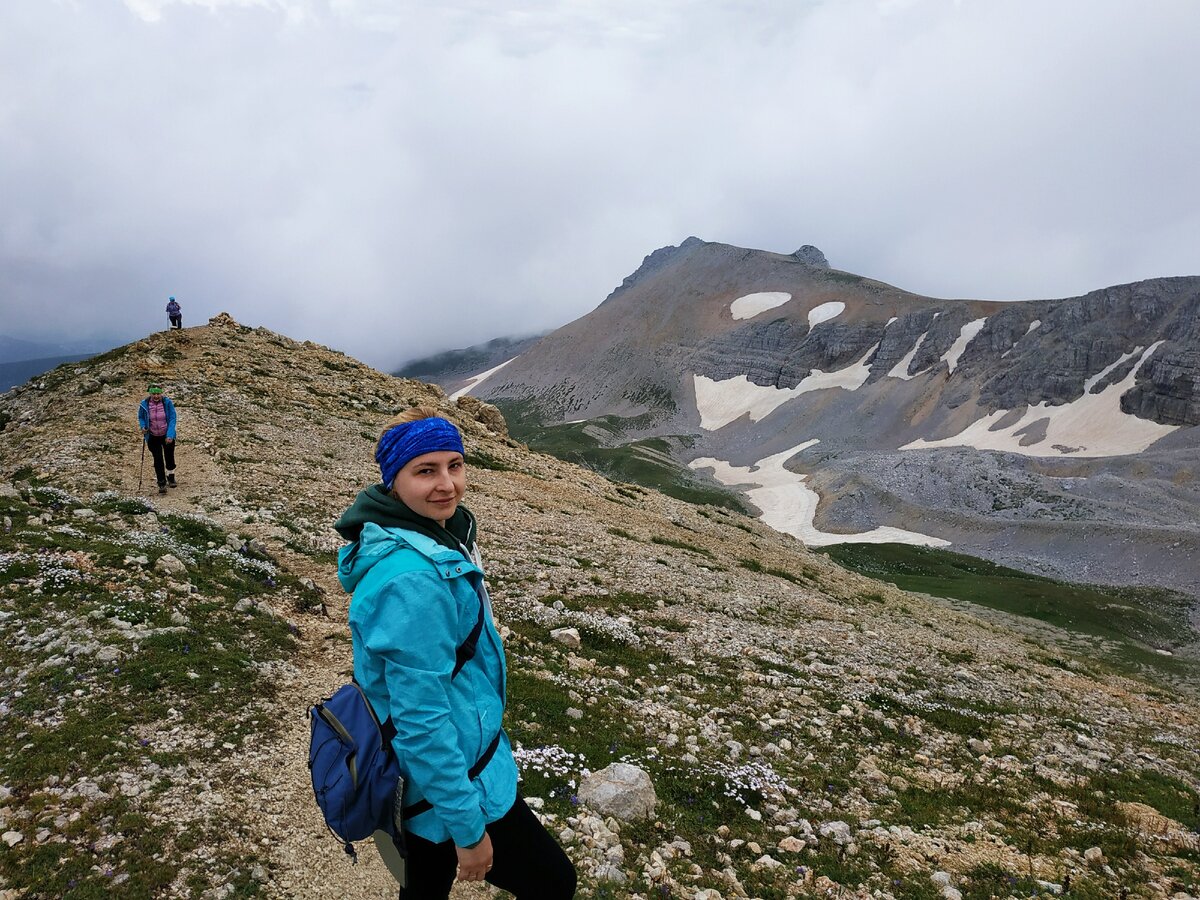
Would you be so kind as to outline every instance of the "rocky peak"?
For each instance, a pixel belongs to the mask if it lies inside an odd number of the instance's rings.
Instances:
[[[830,265],[827,259],[821,250],[815,246],[811,245],[804,245],[790,255],[798,261],[807,265],[825,269],[829,269]]]
[[[679,246],[669,245],[658,249],[646,256],[638,269],[624,279],[621,285],[617,288],[607,297],[605,302],[625,290],[640,282],[650,275],[660,270],[690,250],[707,245],[706,241],[694,236],[689,236]]]

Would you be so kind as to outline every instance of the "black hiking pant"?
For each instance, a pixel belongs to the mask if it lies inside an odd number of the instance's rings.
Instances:
[[[169,316],[171,328],[174,329],[180,329],[182,326],[182,318],[181,314]]]
[[[175,447],[174,440],[167,444],[165,436],[158,436],[147,434],[146,441],[152,455],[154,468],[158,486],[162,487],[167,484],[166,471],[173,472],[176,467],[174,455]]]
[[[569,900],[575,895],[577,876],[574,866],[559,845],[537,819],[519,795],[514,804],[502,818],[485,826],[493,847],[493,867],[485,878],[487,882],[513,894],[517,900]],[[453,841],[434,843],[408,832],[406,836],[408,855],[406,866],[409,886],[400,890],[400,900],[447,900],[456,875],[457,855]]]

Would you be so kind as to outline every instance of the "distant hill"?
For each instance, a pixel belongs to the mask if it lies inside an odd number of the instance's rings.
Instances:
[[[450,350],[405,363],[392,373],[399,377],[412,378],[438,384],[451,391],[470,376],[490,369],[523,353],[543,337],[542,333],[522,338],[501,337],[467,348]]]
[[[102,352],[112,345],[108,342],[92,340],[80,341],[59,341],[51,342],[22,339],[0,334],[0,364],[13,362],[54,358],[65,359],[69,357],[80,358]]]
[[[31,378],[49,371],[64,363],[76,362],[90,358],[94,353],[81,354],[37,359],[26,359],[14,362],[0,362],[0,394],[15,386],[23,383]]]

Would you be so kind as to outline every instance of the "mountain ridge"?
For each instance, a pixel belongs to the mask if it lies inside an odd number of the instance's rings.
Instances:
[[[948,540],[963,551],[1039,572],[1125,584],[1144,578],[1200,596],[1200,575],[1191,561],[1200,551],[1200,351],[1200,276],[1176,276],[1107,287],[1073,298],[1005,302],[929,298],[840,270],[809,265],[785,255],[689,239],[679,246],[659,249],[595,310],[559,329],[470,387],[469,392],[551,430],[578,421],[620,420],[602,438],[606,448],[652,439],[667,439],[676,462],[718,481],[744,486],[760,461],[793,449],[763,491],[789,491],[810,518],[780,512],[773,521],[794,534],[823,541],[871,524],[849,540],[878,540],[888,527],[901,530],[912,540]],[[985,467],[1016,483],[1016,500],[994,510],[1025,510],[1023,518],[972,507],[970,517],[953,516],[953,459],[993,455]],[[1089,539],[1084,525],[1091,514],[1140,549],[1141,566],[1129,566]],[[854,495],[840,496],[848,461],[864,455],[914,471],[909,483],[885,485],[882,467],[869,463]],[[1137,523],[1181,502],[1188,515],[1163,533],[1139,532]],[[904,460],[913,456],[950,477],[940,498]],[[1121,460],[1145,458],[1141,473]]]

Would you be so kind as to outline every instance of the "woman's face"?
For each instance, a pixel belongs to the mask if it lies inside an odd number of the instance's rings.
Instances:
[[[421,455],[409,461],[398,473],[393,484],[392,492],[413,511],[442,525],[452,516],[465,493],[466,488],[464,459],[460,453],[453,451],[438,451]]]

